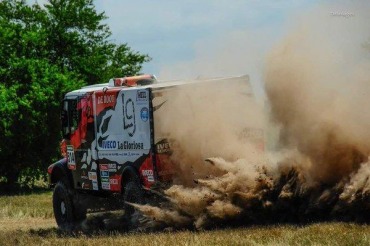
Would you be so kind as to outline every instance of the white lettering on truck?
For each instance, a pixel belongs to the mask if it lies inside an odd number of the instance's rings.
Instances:
[[[102,104],[113,103],[115,102],[115,96],[113,95],[103,95],[105,96],[100,96],[97,98],[98,104]]]

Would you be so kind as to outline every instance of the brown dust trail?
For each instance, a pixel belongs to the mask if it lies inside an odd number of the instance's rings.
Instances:
[[[158,112],[155,132],[161,132],[170,139],[175,139],[171,159],[176,165],[176,176],[173,184],[169,189],[161,191],[167,202],[155,205],[131,205],[141,211],[143,217],[140,221],[139,228],[152,230],[164,228],[192,228],[201,229],[228,226],[273,223],[303,223],[319,221],[337,221],[370,222],[370,162],[368,158],[370,151],[370,52],[366,45],[370,37],[370,27],[369,4],[359,1],[350,4],[323,5],[295,17],[295,25],[280,42],[276,44],[266,58],[264,73],[264,85],[267,104],[261,107],[251,95],[250,87],[245,84],[233,83],[214,86],[187,87],[169,91],[164,95],[168,100],[162,113]],[[347,18],[330,15],[335,9],[348,8],[355,14]],[[264,134],[265,151],[261,151],[260,131]]]
[[[173,186],[163,192],[170,202],[165,208],[135,205],[148,218],[160,225],[177,228],[192,227],[199,229],[239,224],[282,223],[287,222],[298,223],[333,220],[363,222],[370,222],[370,163],[368,159],[370,151],[370,66],[369,51],[363,48],[363,44],[370,35],[369,21],[364,7],[360,3],[353,7],[356,14],[353,19],[336,19],[328,14],[333,6],[322,6],[314,10],[316,15],[301,16],[301,22],[296,26],[275,46],[266,59],[264,78],[269,110],[258,106],[253,99],[240,97],[240,88],[231,84],[222,88],[183,89],[168,95],[172,99],[165,114],[160,117],[163,130],[169,133],[169,137],[177,140],[172,158],[177,165],[178,176]],[[268,143],[272,124],[278,137],[275,149],[262,152],[256,147],[256,143],[240,137],[244,129],[263,129]]]

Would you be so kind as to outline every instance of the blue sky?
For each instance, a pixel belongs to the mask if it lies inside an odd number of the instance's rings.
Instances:
[[[201,76],[206,77],[238,75],[249,74],[254,91],[258,95],[263,95],[263,69],[266,56],[274,46],[296,26],[305,16],[312,21],[321,14],[321,18],[331,17],[331,12],[340,12],[354,14],[350,21],[357,21],[361,26],[361,19],[358,13],[354,13],[351,7],[362,2],[368,10],[364,15],[370,12],[369,0],[342,0],[338,1],[300,0],[216,0],[185,0],[181,1],[161,0],[152,1],[146,0],[94,0],[98,12],[104,11],[108,18],[106,22],[110,27],[113,34],[112,41],[116,43],[127,43],[133,50],[148,54],[153,60],[143,66],[143,72],[157,75],[160,80],[177,79],[189,79]],[[333,18],[317,24],[333,23],[329,28],[338,27],[348,20],[344,18]],[[342,30],[337,30],[338,38],[342,36]],[[37,0],[38,4],[43,4],[47,0]],[[325,4],[327,8],[319,8]]]
[[[107,21],[113,33],[113,41],[119,43],[126,43],[135,50],[148,54],[152,57],[152,61],[144,65],[143,72],[155,74],[161,79],[174,79],[193,78],[199,76],[221,76],[249,74],[252,80],[260,80],[259,70],[264,56],[272,46],[286,31],[291,16],[314,7],[318,1],[285,1],[279,0],[273,1],[217,0],[204,0],[200,1],[192,0],[181,1],[159,0],[155,1],[141,0],[134,1],[122,0],[95,1],[97,11],[104,11],[108,17]],[[220,52],[228,52],[225,58],[231,61],[218,61],[214,69],[211,68],[213,61],[223,59],[223,55],[214,55]],[[233,68],[228,69],[236,60],[245,63],[245,69],[238,64]],[[245,60],[237,55],[250,57]],[[203,64],[207,64],[208,68],[201,69]],[[223,62],[229,65],[223,67]],[[256,89],[261,92],[261,87]]]
[[[144,67],[149,72],[158,74],[162,66],[176,62],[191,60],[195,55],[195,46],[199,41],[218,37],[237,31],[250,31],[269,28],[274,38],[278,38],[284,30],[287,18],[294,13],[303,12],[315,5],[315,1],[246,1],[236,0],[232,1],[222,0],[217,1],[211,0],[196,1],[196,0],[179,1],[161,0],[155,1],[141,0],[137,1],[106,0],[102,1],[95,1],[97,11],[104,11],[108,17],[107,22],[111,28],[114,42],[126,42],[134,49],[148,54],[154,59]]]

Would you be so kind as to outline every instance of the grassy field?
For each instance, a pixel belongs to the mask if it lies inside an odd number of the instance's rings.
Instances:
[[[114,245],[233,245],[370,245],[370,226],[353,224],[339,223],[320,223],[304,226],[285,225],[277,226],[259,226],[244,228],[203,231],[196,232],[192,231],[163,232],[149,233],[106,232],[89,234],[68,235],[57,230],[52,211],[51,198],[52,192],[42,192],[44,193],[15,196],[0,196],[0,245]]]

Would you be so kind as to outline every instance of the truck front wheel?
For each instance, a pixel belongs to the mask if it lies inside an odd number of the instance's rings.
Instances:
[[[66,182],[60,181],[56,184],[56,185],[54,189],[53,196],[53,205],[54,215],[58,226],[63,230],[72,230],[73,228],[74,223],[76,222],[74,214],[73,205],[72,199],[69,193]]]

